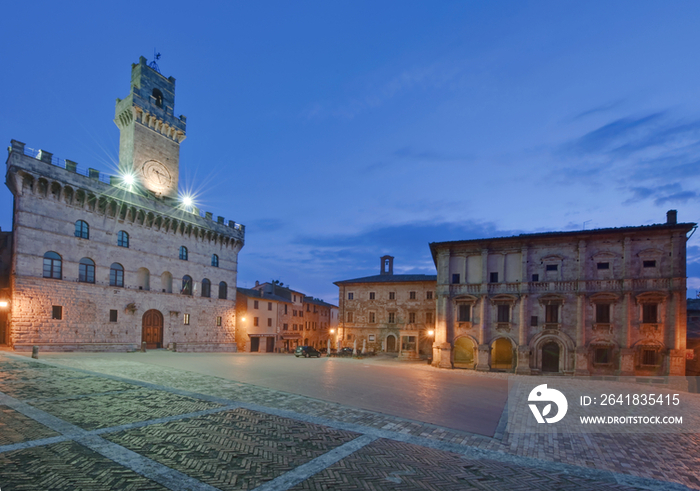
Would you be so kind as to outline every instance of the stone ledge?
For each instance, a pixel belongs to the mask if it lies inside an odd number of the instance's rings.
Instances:
[[[190,342],[177,342],[170,344],[170,348],[177,352],[237,352],[237,343],[222,343]]]
[[[51,352],[72,352],[76,351],[89,352],[124,352],[135,351],[140,348],[137,344],[131,343],[34,343],[30,344],[16,343],[13,345],[14,351],[32,351],[33,346],[38,346],[40,352],[44,351]]]

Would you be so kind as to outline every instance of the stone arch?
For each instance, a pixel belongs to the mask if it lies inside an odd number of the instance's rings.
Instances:
[[[464,335],[456,338],[454,342],[453,359],[454,368],[474,368],[477,360],[477,355],[478,341],[470,335]]]
[[[72,187],[70,186],[66,186],[64,187],[64,191],[63,198],[65,203],[69,205],[72,205],[74,195],[74,191]]]
[[[35,180],[33,176],[29,174],[22,174],[22,189],[25,190],[33,191],[34,189]]]
[[[146,216],[145,222],[144,222],[146,227],[150,227],[149,228],[153,226],[155,218],[154,214],[149,212]]]
[[[142,267],[137,270],[137,285],[140,290],[150,290],[150,272],[146,267]]]
[[[85,204],[86,200],[86,194],[84,190],[80,189],[75,193],[75,203],[78,207],[83,208]]]
[[[566,334],[557,330],[544,330],[533,337],[529,344],[531,353],[531,368],[542,371],[543,353],[543,349],[546,344],[550,342],[556,343],[559,348],[559,373],[574,371],[575,365],[575,342]]]
[[[145,222],[146,216],[143,210],[139,210],[136,216],[137,216],[136,221],[139,225],[143,226]]]
[[[107,210],[107,202],[106,198],[102,197],[100,197],[97,201],[97,213],[100,214],[105,215]]]
[[[172,293],[172,274],[166,271],[167,272],[162,273],[161,278],[161,283],[162,291],[166,293]]]
[[[515,368],[517,358],[516,353],[517,345],[514,340],[507,336],[499,336],[492,340],[491,344],[490,368],[497,370],[511,370]]]
[[[87,206],[89,211],[95,211],[97,203],[97,196],[91,193],[87,195]]]
[[[50,190],[52,196],[55,200],[59,200],[61,195],[61,186],[57,181],[56,183],[55,181],[51,183]]]
[[[48,192],[48,182],[47,180],[43,178],[39,178],[38,181],[37,189],[37,193],[41,196],[46,197]]]
[[[117,216],[118,210],[118,206],[116,202],[112,200],[110,200],[108,204],[108,208],[107,215],[110,217],[114,218]]]

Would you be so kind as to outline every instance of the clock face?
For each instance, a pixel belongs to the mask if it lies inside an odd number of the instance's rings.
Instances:
[[[172,180],[171,174],[163,164],[154,160],[150,160],[145,163],[142,168],[142,172],[144,177],[144,180],[148,188],[158,192],[162,192],[166,190],[171,186]]]

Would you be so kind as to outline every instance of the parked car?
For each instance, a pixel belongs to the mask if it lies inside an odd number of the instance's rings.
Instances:
[[[342,348],[338,351],[337,356],[342,356],[340,357],[347,356],[352,356],[353,354],[353,348],[347,347],[343,347],[345,348]]]
[[[295,356],[298,357],[302,356],[308,358],[313,356],[318,357],[322,356],[320,352],[314,348],[310,346],[298,346],[295,351]]]

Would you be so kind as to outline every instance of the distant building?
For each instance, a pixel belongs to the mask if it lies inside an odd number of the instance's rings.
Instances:
[[[58,159],[45,150],[33,151],[17,140],[12,140],[7,163],[6,182],[14,197],[9,312],[9,326],[0,330],[0,344],[10,345],[17,350],[30,350],[34,344],[46,350],[133,350],[145,343],[149,348],[174,347],[179,351],[235,351],[235,309],[238,254],[244,243],[244,226],[207,213],[203,215],[178,199],[179,146],[185,138],[186,118],[174,116],[175,78],[163,76],[142,59],[132,66],[129,96],[116,102],[115,122],[120,130],[119,176],[106,176],[93,169],[81,169],[74,161]]]
[[[262,283],[256,282],[256,286],[251,289],[238,288],[237,305],[237,319],[236,340],[239,351],[252,352],[291,352],[299,345],[308,345],[320,349],[325,348],[338,319],[337,307],[321,300],[306,296],[301,292],[289,288],[278,282]]]
[[[436,276],[420,274],[393,274],[393,256],[382,256],[380,260],[380,274],[372,276],[334,282],[339,288],[339,310],[340,318],[338,335],[342,345],[361,349],[364,345],[368,351],[395,353],[403,358],[410,359],[426,358],[430,356],[433,342],[433,331],[435,323],[435,300]]]
[[[700,377],[700,298],[694,299],[687,299],[687,349],[692,351],[692,359],[688,361],[686,368],[686,374],[689,376]]]
[[[515,371],[524,374],[534,373],[652,375],[684,375],[686,358],[686,236],[697,224],[676,222],[676,210],[668,211],[667,223],[645,226],[531,234],[510,237],[431,243],[430,247],[437,270],[437,324],[433,358],[435,366]]]

